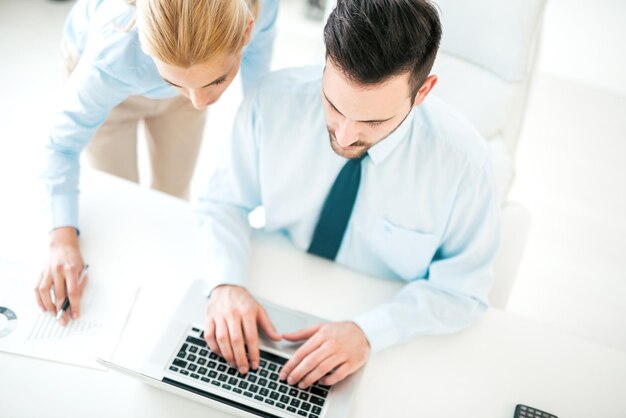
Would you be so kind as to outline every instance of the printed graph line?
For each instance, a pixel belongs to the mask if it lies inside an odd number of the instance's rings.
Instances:
[[[102,327],[102,324],[80,320],[75,320],[71,321],[64,327],[58,324],[55,317],[49,314],[41,313],[37,318],[26,340],[27,341],[32,341],[52,339],[62,339],[70,336],[83,334]]]

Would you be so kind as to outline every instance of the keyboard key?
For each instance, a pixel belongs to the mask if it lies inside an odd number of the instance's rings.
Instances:
[[[227,363],[225,359],[221,357],[217,357],[219,358],[217,359],[220,363],[225,364]]]
[[[257,376],[253,374],[249,373],[247,376],[247,380],[250,382],[255,383],[257,380]]]
[[[326,398],[328,394],[328,391],[323,389],[317,385],[315,385],[310,388],[310,392],[313,394],[323,398]]]
[[[305,401],[308,400],[308,395],[304,392],[300,392],[299,396],[299,400],[300,399]]]
[[[274,381],[279,381],[279,375],[276,373],[271,373],[270,375],[270,379]]]
[[[240,389],[236,387],[235,387],[231,390],[234,392],[238,394],[242,394],[243,391]]]
[[[273,363],[270,363],[267,368],[271,371],[276,371],[277,367],[277,365]]]
[[[191,373],[191,377],[195,379],[199,379],[200,376],[198,375],[199,374]]]
[[[309,411],[311,410],[311,404],[307,402],[302,402],[301,406],[300,407],[302,410]]]
[[[311,396],[310,401],[312,403],[319,406],[323,406],[325,401],[325,400],[316,396]]]
[[[269,390],[265,388],[261,388],[261,390],[259,392],[260,395],[264,396],[268,396],[269,392]]]
[[[173,365],[183,368],[185,368],[187,366],[187,362],[179,359],[176,359],[173,361]]]
[[[207,356],[208,352],[206,349],[201,349],[199,355],[203,357]]]
[[[219,359],[218,358],[217,354],[216,354],[212,352],[209,354],[209,358],[213,360]]]
[[[200,329],[196,328],[197,327],[192,327],[192,331],[196,333],[200,332]]]
[[[208,367],[212,369],[215,369],[217,367],[217,363],[214,361],[209,361],[208,363]]]
[[[259,375],[262,377],[267,377],[269,374],[267,370],[263,369],[262,368],[259,372]]]
[[[216,378],[217,376],[217,372],[213,370],[210,370],[208,376],[211,378]]]
[[[180,373],[187,376],[188,374],[189,376],[189,372],[186,370],[180,370]]]
[[[290,405],[295,407],[299,407],[300,403],[301,402],[297,399],[293,398],[290,403]]]
[[[181,348],[181,351],[186,351],[188,349],[189,345],[186,343],[184,343]]]
[[[306,417],[308,415],[307,412],[300,410],[298,411],[298,415]]]
[[[265,399],[265,403],[268,403],[270,405],[274,405],[274,401],[271,399]]]
[[[221,383],[219,381],[213,380],[212,379],[211,384],[212,384],[218,387],[222,386],[221,385]]]
[[[204,365],[206,364],[206,359],[204,358],[198,358],[197,362],[199,363],[197,364]]]
[[[283,385],[281,384],[278,389],[279,392],[282,393],[287,393],[289,389],[286,385]]]
[[[298,391],[294,388],[290,388],[289,391],[289,395],[293,397],[297,397],[298,395]]]
[[[203,367],[200,367],[198,371],[199,374],[202,375],[206,375],[207,371],[207,369]]]
[[[322,409],[321,408],[317,406],[313,406],[312,412],[315,414],[319,415],[322,411]]]
[[[238,387],[243,389],[247,389],[248,385],[248,382],[244,381],[241,381],[238,386]]]
[[[315,414],[309,414],[309,418],[319,418],[319,416]]]
[[[180,351],[179,351],[176,357],[180,358],[181,359],[185,359],[187,353],[185,353],[187,352],[182,350]]]
[[[276,405],[278,408],[285,409],[286,405],[282,403],[278,402],[277,404],[276,402]]]
[[[198,349],[198,347],[196,346],[191,346],[189,349],[190,352],[193,353],[197,353]]]
[[[188,336],[186,340],[187,342],[200,347],[206,347],[206,343],[204,340],[200,339],[190,336]]]
[[[260,378],[258,381],[258,385],[262,386],[266,386],[268,382],[267,379],[263,378]]]
[[[228,383],[232,385],[237,385],[239,381],[237,381],[239,380],[233,377],[231,377],[230,379],[229,377]]]
[[[172,366],[169,367],[169,369],[175,372],[177,372],[179,369],[176,367],[172,365]]]
[[[232,368],[228,368],[227,373],[232,376],[236,375],[237,374],[237,370],[231,367]]]
[[[249,390],[254,393],[257,393],[259,389],[259,387],[257,385],[253,384],[251,386],[250,384]]]
[[[231,386],[227,384],[223,384],[222,387],[222,388],[227,390],[231,390],[232,388]]]
[[[188,370],[193,371],[191,372],[196,371],[197,367],[195,364],[191,363],[187,366]]]
[[[284,395],[283,394],[280,398],[280,401],[287,404],[290,402],[290,398],[288,396]]]
[[[278,386],[279,385],[275,382],[270,382],[268,386],[269,389],[276,390]]]
[[[296,408],[292,407],[293,406],[288,406],[287,409],[290,412],[295,413],[297,412]]]
[[[255,394],[254,399],[259,401],[263,401],[263,397],[258,395],[256,395]]]
[[[206,377],[201,377],[201,380],[207,383],[210,383],[210,379]]]
[[[245,379],[246,375],[242,374],[238,372],[237,375],[236,373],[237,378],[241,379]]]
[[[253,393],[246,391],[245,393],[244,391],[244,396],[246,396],[252,398],[254,396]]]
[[[262,358],[260,363],[261,367],[265,367],[267,363],[264,359],[268,360],[272,362],[276,363],[281,366],[285,364],[288,360],[284,358],[262,350],[260,352],[260,357]],[[280,371],[280,368],[277,370]]]
[[[190,361],[194,361],[196,360],[196,356],[194,354],[190,354],[187,356],[187,360]]]
[[[218,376],[218,380],[222,382],[226,382],[228,378],[228,376],[222,373]]]
[[[269,397],[274,400],[278,400],[280,396],[278,392],[273,391],[271,392]]]
[[[218,371],[223,372],[227,370],[227,366],[223,364],[220,364],[217,369]]]

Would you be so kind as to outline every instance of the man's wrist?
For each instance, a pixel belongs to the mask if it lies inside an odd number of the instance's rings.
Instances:
[[[67,227],[62,227],[54,229],[50,232],[50,246],[65,245],[78,246],[78,242],[79,242],[77,230],[73,227],[69,226]]]

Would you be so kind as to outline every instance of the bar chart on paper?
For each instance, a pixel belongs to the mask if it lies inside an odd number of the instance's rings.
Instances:
[[[61,339],[72,336],[83,335],[103,327],[103,323],[92,322],[79,319],[78,320],[70,321],[64,328],[60,325],[53,315],[44,313],[40,313],[35,322],[30,332],[26,338],[26,342],[37,341],[52,339]]]

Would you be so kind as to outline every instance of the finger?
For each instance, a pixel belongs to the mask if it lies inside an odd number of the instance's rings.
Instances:
[[[319,330],[321,324],[316,324],[307,328],[290,333],[283,334],[284,338],[290,341],[299,341],[304,340],[309,338]]]
[[[253,316],[247,316],[243,318],[242,323],[245,339],[247,347],[248,357],[250,361],[250,367],[255,370],[258,369],[260,360],[258,331],[256,322]]]
[[[248,373],[248,364],[244,342],[241,319],[238,317],[232,317],[227,322],[231,345],[235,362],[238,370],[242,374]]]
[[[234,363],[234,357],[232,352],[228,327],[224,319],[216,319],[216,338],[219,349],[222,356],[229,364],[229,365]]]
[[[51,313],[55,312],[54,304],[51,299],[51,292],[50,292],[52,285],[53,280],[52,275],[49,269],[47,269],[42,280],[39,285],[39,295],[46,310]]]
[[[313,371],[325,360],[336,353],[328,349],[327,345],[323,344],[304,358],[293,370],[288,376],[288,384],[293,385],[298,384],[306,376]]]
[[[320,384],[327,386],[331,386],[341,381],[351,374],[355,372],[357,368],[347,362],[340,366],[328,376],[324,377],[325,378],[320,379]]]
[[[343,359],[339,354],[335,354],[328,357],[324,360],[314,369],[301,379],[298,385],[299,388],[303,389],[307,388],[325,376],[334,369],[340,367],[343,363]]]
[[[275,341],[281,340],[281,336],[277,332],[267,313],[263,307],[259,306],[260,309],[259,314],[258,321],[261,328],[269,338]]]
[[[55,300],[55,314],[60,310],[64,300],[65,300],[67,294],[66,291],[66,286],[65,273],[66,269],[62,266],[59,266],[53,270],[53,277]],[[65,325],[67,322],[67,316],[64,314],[59,321],[61,325]]]
[[[37,281],[35,286],[34,291],[36,298],[37,303],[42,311],[45,312],[46,308],[44,304],[39,291],[39,287],[44,277],[45,271],[44,269],[40,275]]]
[[[215,335],[215,322],[211,318],[207,317],[205,323],[205,327],[204,338],[211,351],[215,353],[221,357],[221,352],[218,345]]]
[[[319,347],[322,343],[321,339],[312,337],[297,350],[292,357],[283,367],[279,375],[280,380],[287,380],[287,379],[294,368],[308,355]]]
[[[78,281],[79,275],[79,271],[78,267],[66,265],[64,269],[65,281],[65,286],[67,290],[67,294],[70,304],[72,316],[73,319],[77,319],[79,315],[80,311],[80,294],[81,294]],[[57,305],[60,310],[61,306]],[[65,297],[61,301],[62,304]]]

